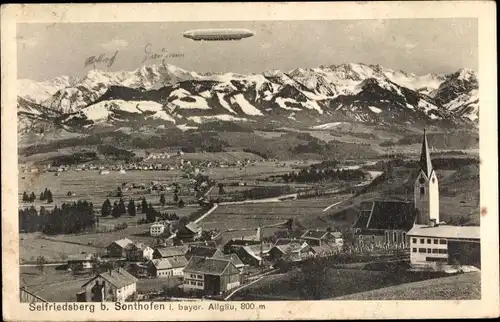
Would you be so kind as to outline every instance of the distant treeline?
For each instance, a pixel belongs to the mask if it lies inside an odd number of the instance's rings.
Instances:
[[[39,214],[34,206],[19,210],[19,232],[35,232],[39,231],[49,235],[64,234],[71,234],[86,231],[95,227],[96,221],[93,209],[93,204],[84,200],[71,203],[63,203],[59,209],[56,205],[52,211],[41,207]]]
[[[478,165],[480,161],[476,158],[448,158],[445,157],[441,158],[432,158],[432,164],[434,169],[439,170],[457,170],[465,166],[470,165]],[[393,160],[381,161],[374,165],[366,166],[362,168],[366,170],[381,171],[385,171],[391,167],[398,167],[413,168],[418,169],[420,165],[418,160],[391,159]]]
[[[311,168],[309,169],[303,169],[298,172],[291,172],[281,176],[282,179],[286,182],[292,182],[305,183],[325,181],[341,180],[344,181],[360,181],[365,179],[367,175],[365,171],[358,169],[345,169],[347,170],[339,169],[321,169]]]
[[[99,159],[96,152],[87,151],[85,152],[79,152],[73,153],[69,155],[62,155],[49,158],[48,161],[50,161],[51,165],[55,167],[58,167],[62,165],[74,165],[93,161]]]

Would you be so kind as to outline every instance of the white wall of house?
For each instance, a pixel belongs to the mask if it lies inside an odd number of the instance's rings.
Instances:
[[[148,260],[152,260],[153,258],[153,256],[154,250],[150,247],[149,246],[147,247],[143,250],[143,259]]]
[[[440,258],[446,265],[448,257],[448,249],[447,240],[444,238],[429,237],[415,236],[410,236],[410,261],[413,266],[424,266],[435,267],[439,261]],[[429,258],[438,259],[438,260],[432,260],[428,260]]]
[[[183,283],[184,288],[193,289],[198,289],[203,290],[204,288],[204,276],[203,274],[187,272],[183,272],[184,280],[184,285]]]
[[[159,224],[152,224],[154,225],[150,226],[150,235],[153,236],[159,236],[164,233],[165,229],[165,225]]]

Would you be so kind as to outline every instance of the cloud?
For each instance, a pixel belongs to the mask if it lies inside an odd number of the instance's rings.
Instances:
[[[34,37],[18,37],[19,45],[20,45],[24,47],[32,48],[36,46],[38,43],[37,39]]]
[[[102,48],[108,51],[119,50],[128,47],[128,43],[126,40],[120,39],[114,39],[110,41],[109,42],[103,43],[100,45]]]

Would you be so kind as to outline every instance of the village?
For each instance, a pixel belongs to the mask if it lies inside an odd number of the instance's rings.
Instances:
[[[307,229],[292,218],[239,230],[238,237],[222,237],[222,232],[205,223],[216,215],[217,208],[228,204],[249,203],[267,207],[271,214],[278,203],[297,198],[297,194],[278,196],[272,202],[262,199],[221,202],[209,196],[216,184],[208,179],[197,181],[195,202],[202,208],[195,215],[179,216],[158,211],[144,200],[137,208],[146,213],[147,230],[111,241],[95,252],[83,251],[67,255],[63,261],[52,264],[39,256],[34,264],[39,273],[46,274],[50,270],[64,271],[67,277],[72,275],[77,289],[66,301],[90,302],[111,301],[115,302],[140,301],[208,300],[221,301],[251,299],[268,299],[270,295],[259,298],[252,289],[265,281],[269,284],[287,274],[298,274],[304,288],[310,290],[301,299],[318,299],[326,296],[315,291],[322,279],[335,279],[335,276],[319,276],[333,267],[341,269],[359,267],[369,271],[373,269],[391,274],[394,268],[403,283],[480,270],[480,235],[478,226],[450,225],[440,219],[440,199],[437,174],[433,166],[426,137],[424,132],[418,173],[413,184],[413,200],[374,200],[362,202],[353,224],[347,227],[337,227],[326,224]],[[31,291],[29,286],[21,285],[21,301],[47,301]],[[219,194],[225,188],[219,185]],[[163,186],[154,189],[165,191]],[[398,284],[396,280],[388,284]],[[179,189],[174,185],[168,188]]]

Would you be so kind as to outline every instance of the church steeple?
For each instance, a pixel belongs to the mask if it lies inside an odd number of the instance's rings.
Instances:
[[[419,162],[421,170],[424,172],[428,179],[431,175],[433,170],[432,164],[430,156],[430,152],[426,135],[426,131],[424,128],[424,133],[423,138],[422,147],[420,159],[420,162]]]

